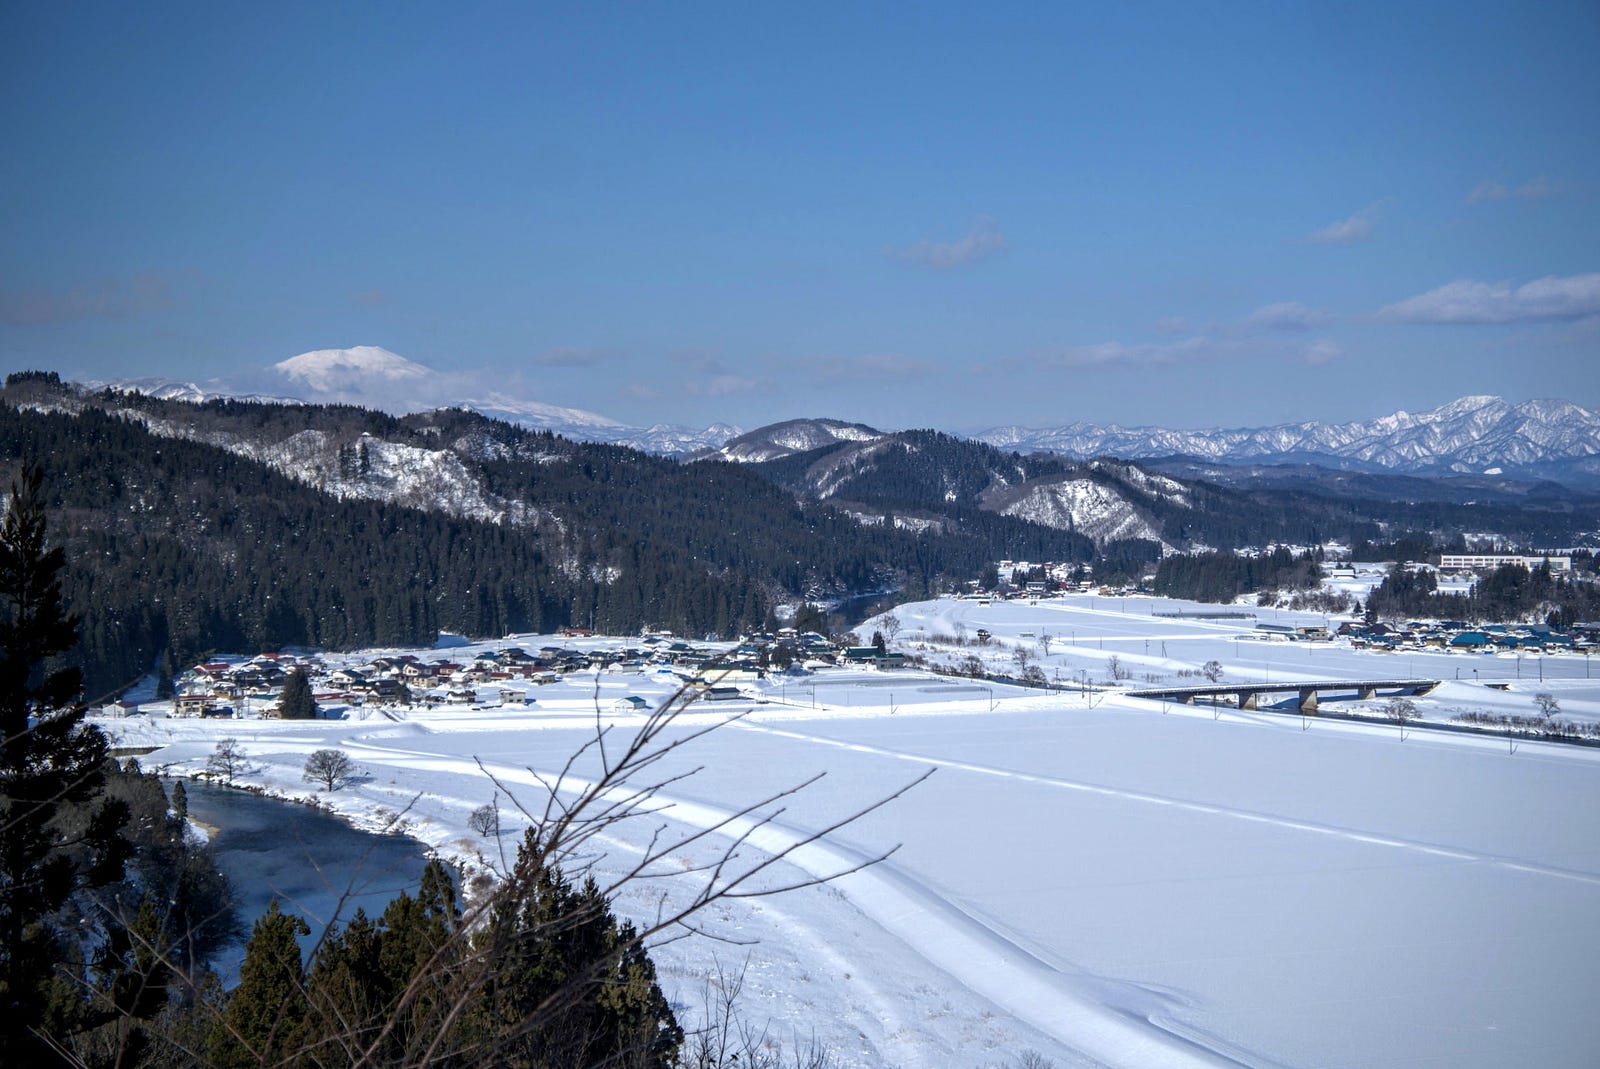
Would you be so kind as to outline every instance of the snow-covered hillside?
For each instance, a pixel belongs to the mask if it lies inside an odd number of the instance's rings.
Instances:
[[[139,409],[118,409],[118,415],[141,422],[157,435],[201,441],[264,464],[297,481],[342,498],[377,500],[419,509],[442,511],[458,517],[525,526],[553,520],[550,515],[523,502],[501,498],[487,490],[480,475],[470,469],[461,458],[485,447],[481,443],[457,442],[460,454],[449,448],[427,449],[363,434],[357,443],[342,445],[323,431],[305,430],[276,441],[260,441],[216,430],[199,430],[191,424],[153,418]]]
[[[1028,485],[1008,495],[1008,502],[997,510],[1002,514],[1061,529],[1075,530],[1091,538],[1098,544],[1113,540],[1139,538],[1164,543],[1157,528],[1147,521],[1128,500],[1110,486],[1088,477],[1043,481]]]

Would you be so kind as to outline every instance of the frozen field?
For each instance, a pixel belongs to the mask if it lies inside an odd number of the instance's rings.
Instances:
[[[781,812],[753,845],[773,850],[934,770],[911,793],[792,859],[804,871],[822,875],[901,843],[890,861],[827,886],[718,906],[709,927],[726,941],[690,938],[661,948],[664,986],[685,1008],[686,1024],[715,962],[736,968],[747,959],[745,1009],[780,1036],[820,1037],[845,1065],[989,1066],[1034,1050],[1062,1065],[1591,1066],[1599,1046],[1597,931],[1600,926],[1600,749],[1438,734],[1280,715],[1141,703],[1104,690],[1050,694],[908,672],[832,671],[762,685],[769,702],[692,711],[681,730],[749,709],[748,715],[673,755],[658,773],[701,770],[668,790],[671,808],[608,840],[601,871],[615,870],[661,820],[679,835],[817,772],[826,776]],[[1387,655],[1244,638],[1257,623],[1322,619],[1258,611],[1257,621],[1176,620],[1153,613],[1218,610],[1150,599],[1078,598],[1032,605],[942,601],[899,607],[898,649],[953,659],[975,653],[1007,671],[1020,644],[1049,677],[1103,679],[1113,653],[1139,686],[1220,660],[1227,680],[1429,677],[1450,681],[1417,704],[1427,720],[1471,709],[1529,714],[1536,690],[1555,693],[1568,717],[1600,717],[1600,694],[1582,657],[1513,660],[1446,654]],[[309,750],[337,744],[366,770],[366,779],[325,799],[359,823],[408,806],[409,832],[467,860],[484,845],[466,830],[466,815],[493,795],[479,761],[530,802],[540,798],[534,772],[551,773],[592,733],[596,712],[626,693],[661,700],[670,684],[640,675],[589,675],[539,690],[537,710],[398,712],[328,722],[182,721],[156,716],[104,722],[127,743],[164,746],[145,763],[196,770],[218,737],[238,738],[258,767],[248,778],[288,794],[310,794],[299,768]],[[624,894],[623,913],[653,913],[660,884]],[[985,648],[940,646],[962,628],[994,633]],[[716,842],[686,848],[684,862],[706,859]],[[621,734],[638,719],[601,714]]]

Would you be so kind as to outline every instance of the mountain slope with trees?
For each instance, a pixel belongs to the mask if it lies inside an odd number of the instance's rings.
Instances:
[[[860,524],[836,507],[798,499],[745,466],[716,462],[686,465],[615,446],[578,443],[451,409],[399,419],[348,407],[267,405],[225,401],[197,405],[146,398],[79,394],[44,375],[10,378],[0,404],[0,458],[47,460],[44,493],[69,554],[66,592],[85,617],[80,658],[91,697],[105,694],[157,667],[168,674],[212,651],[429,643],[441,629],[481,636],[582,625],[625,634],[648,624],[696,634],[763,626],[779,603],[897,588],[918,592],[977,574],[986,562],[1008,554],[1065,557],[1061,533],[1033,525],[1013,525],[1010,542],[985,528],[916,531]],[[434,503],[363,493],[363,448],[444,452],[460,464],[479,499],[509,503],[498,519],[451,513],[466,491],[445,486]],[[320,437],[293,475],[261,457],[308,432]]]

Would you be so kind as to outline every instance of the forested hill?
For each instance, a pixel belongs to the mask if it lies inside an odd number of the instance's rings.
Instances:
[[[1576,544],[1600,526],[1600,497],[1547,484],[1514,497],[1473,484],[1446,487],[1443,480],[1365,479],[1330,484],[1321,469],[1273,478],[1271,472],[1230,485],[1204,479],[1173,477],[1137,463],[1106,458],[1078,461],[1047,454],[1025,455],[927,430],[882,434],[869,440],[839,442],[748,465],[798,495],[834,502],[859,513],[893,515],[897,522],[959,522],[967,529],[1024,521],[1067,531],[1097,546],[1072,559],[1088,559],[1120,544],[1181,551],[1386,540],[1414,531],[1449,545],[1466,536],[1492,534],[1510,543],[1555,546]]]
[[[579,624],[626,633],[648,624],[699,634],[763,625],[777,602],[808,596],[845,595],[895,585],[915,592],[974,575],[999,555],[1070,556],[1071,536],[1030,524],[1009,524],[1010,539],[992,540],[993,531],[909,530],[860,524],[835,508],[803,502],[746,468],[726,463],[683,465],[620,447],[576,443],[456,410],[398,419],[358,409],[217,402],[199,406],[113,396],[82,396],[47,379],[14,377],[0,398],[0,455],[10,469],[34,459],[45,466],[53,532],[69,554],[68,602],[85,617],[81,651],[92,697],[135,679],[159,661],[174,669],[213,651],[427,643],[442,629],[482,636]]]

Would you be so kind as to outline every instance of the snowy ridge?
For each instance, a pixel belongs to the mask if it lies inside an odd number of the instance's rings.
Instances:
[[[716,450],[732,439],[745,433],[741,428],[727,423],[715,423],[708,427],[698,430],[678,425],[658,424],[642,430],[635,429],[614,432],[604,440],[612,444],[625,446],[649,453],[672,457],[681,457],[707,450]]]
[[[1490,466],[1515,466],[1600,455],[1600,414],[1561,400],[1535,400],[1515,405],[1493,396],[1463,397],[1423,414],[1401,411],[1372,420],[1334,425],[1315,421],[1256,428],[1186,431],[1077,422],[1056,428],[999,427],[975,436],[979,440],[1001,448],[1049,451],[1081,458],[1098,456],[1145,457],[1178,455],[1235,460],[1307,455],[1339,458],[1385,469],[1407,471],[1441,467],[1468,473]]]
[[[1162,540],[1159,530],[1146,520],[1128,500],[1111,487],[1090,478],[1075,477],[1056,481],[1042,482],[1021,489],[1021,496],[997,509],[1001,514],[1060,529],[1075,530],[1091,538],[1098,544],[1109,541],[1135,538],[1161,542],[1165,549],[1172,549]]]
[[[828,419],[796,419],[769,425],[731,439],[719,449],[690,457],[695,460],[708,459],[722,459],[742,463],[764,462],[844,442],[868,442],[881,437],[883,433],[864,425]]]
[[[97,392],[108,389],[116,393],[139,394],[161,400],[173,400],[196,404],[202,404],[213,400],[226,399],[266,404],[298,405],[305,403],[293,397],[254,393],[242,393],[215,382],[203,385],[192,382],[154,377],[114,380],[91,380],[76,384],[84,392]]]
[[[439,510],[461,518],[531,527],[555,519],[547,513],[519,501],[511,501],[489,494],[456,453],[450,450],[430,450],[362,435],[359,442],[342,450],[340,444],[323,431],[304,430],[276,443],[259,444],[222,432],[201,432],[192,427],[152,417],[135,409],[120,409],[117,414],[145,425],[155,435],[203,442],[264,464],[292,479],[338,497],[374,500],[425,510]]]
[[[1174,478],[1161,474],[1148,471],[1134,464],[1097,460],[1090,464],[1091,470],[1108,474],[1147,493],[1165,498],[1184,507],[1193,507],[1193,501],[1188,487]]]
[[[823,458],[809,468],[807,474],[808,481],[818,499],[826,499],[834,496],[854,477],[871,466],[872,459],[882,453],[886,445],[882,442],[874,442],[855,448],[843,450]]]
[[[485,416],[529,429],[551,431],[573,439],[608,441],[619,432],[627,430],[623,424],[588,411],[495,395],[487,399],[458,401],[448,406],[473,411]]]

